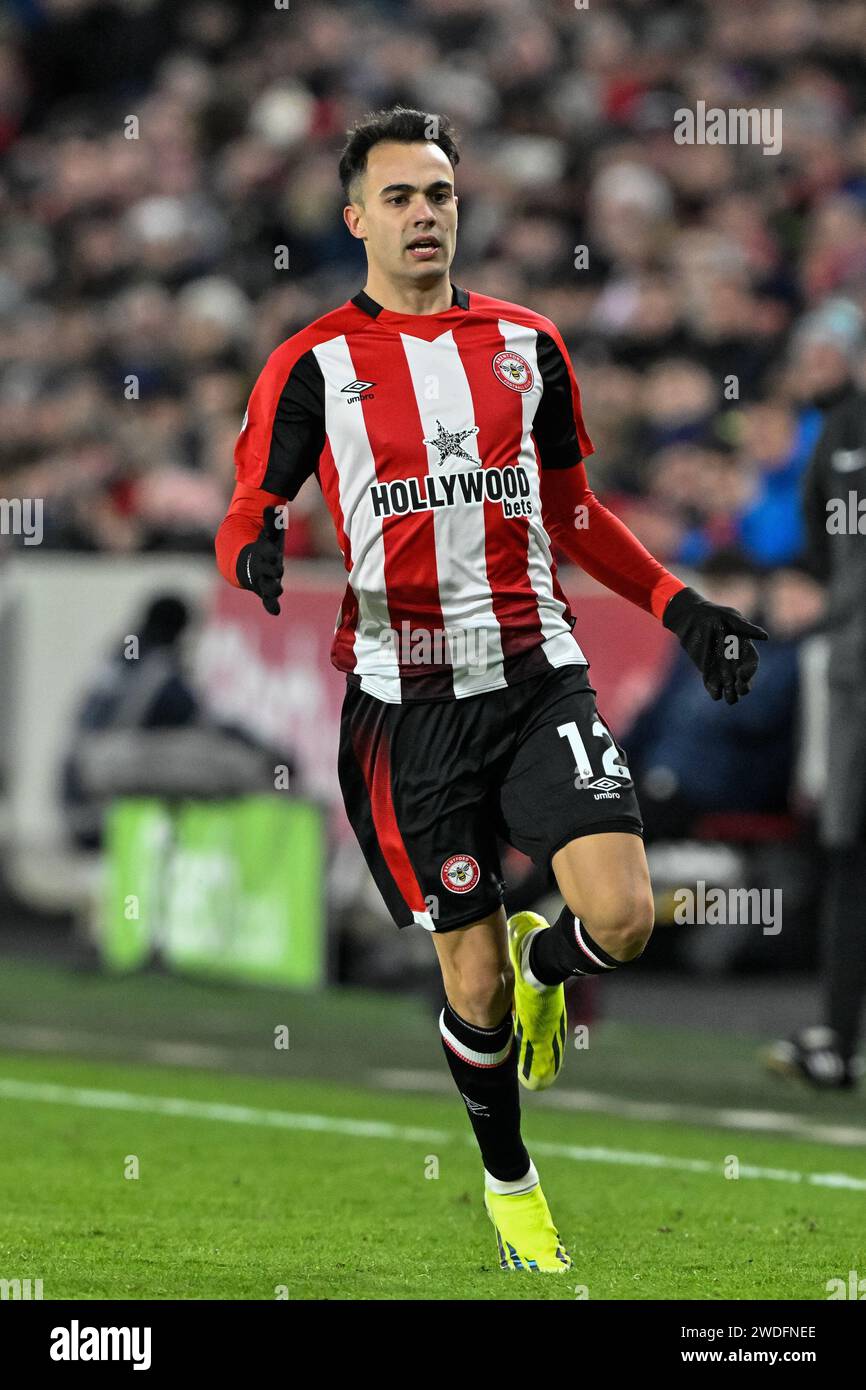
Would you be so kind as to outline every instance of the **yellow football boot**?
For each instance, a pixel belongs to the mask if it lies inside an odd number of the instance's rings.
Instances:
[[[562,1273],[571,1268],[572,1262],[554,1226],[548,1206],[540,1186],[537,1182],[528,1192],[515,1194],[499,1194],[485,1188],[485,1207],[496,1231],[501,1268],[505,1270]]]
[[[564,987],[560,984],[538,991],[525,980],[522,970],[523,946],[528,934],[538,928],[549,929],[549,924],[540,916],[531,912],[521,912],[510,918],[507,924],[509,952],[515,975],[513,1010],[516,1042],[518,1047],[518,1074],[521,1084],[529,1090],[537,1091],[549,1087],[556,1078],[562,1065],[566,1035],[566,1017]]]

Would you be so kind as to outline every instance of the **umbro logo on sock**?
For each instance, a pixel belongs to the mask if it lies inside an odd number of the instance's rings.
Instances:
[[[489,1115],[489,1111],[488,1107],[469,1098],[463,1093],[461,1093],[467,1107],[472,1114],[485,1115]]]

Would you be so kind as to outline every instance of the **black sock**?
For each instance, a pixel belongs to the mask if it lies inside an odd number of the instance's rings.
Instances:
[[[517,1075],[517,1052],[514,1046],[512,1016],[510,1010],[501,1023],[493,1028],[483,1028],[468,1023],[460,1017],[447,1001],[440,1018],[440,1030],[448,1065],[463,1099],[480,1149],[484,1168],[494,1177],[504,1182],[515,1181],[523,1177],[530,1167],[530,1159],[520,1135],[519,1085]]]
[[[528,963],[532,973],[539,982],[546,985],[556,985],[573,976],[604,974],[625,963],[614,958],[593,941],[582,922],[565,906],[556,921],[547,929],[539,929],[530,942]]]
[[[859,1036],[866,982],[866,946],[863,917],[866,894],[866,859],[861,845],[853,849],[833,852],[828,865],[828,886],[823,957],[825,1010],[826,1023],[839,1034],[840,1051],[847,1061],[855,1052]]]

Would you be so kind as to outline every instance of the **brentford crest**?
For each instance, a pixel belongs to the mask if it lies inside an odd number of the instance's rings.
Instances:
[[[457,854],[449,857],[443,864],[441,872],[441,878],[445,887],[455,893],[461,894],[469,891],[476,886],[480,878],[480,871],[478,863],[472,856],[464,854]]]
[[[492,361],[493,372],[500,381],[511,389],[522,393],[531,389],[534,379],[532,370],[526,359],[516,352],[507,349],[496,354]]]

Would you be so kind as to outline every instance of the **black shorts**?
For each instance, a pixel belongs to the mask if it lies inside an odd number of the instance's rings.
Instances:
[[[637,800],[623,751],[599,715],[586,666],[568,665],[500,690],[456,700],[387,704],[362,691],[358,683],[348,682],[341,720],[339,775],[347,814],[374,879],[398,928],[416,923],[432,931],[447,932],[492,914],[503,902],[504,885],[498,847],[499,837],[545,867],[557,851],[578,836],[607,831],[644,832]]]

